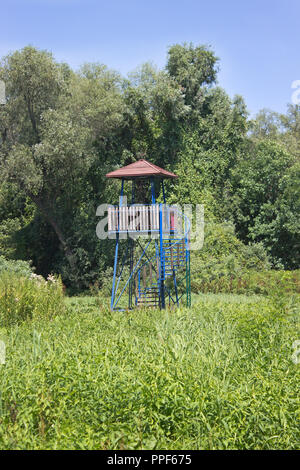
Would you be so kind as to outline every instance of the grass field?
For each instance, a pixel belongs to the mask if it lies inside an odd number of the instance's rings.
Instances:
[[[136,310],[129,313],[112,313],[94,297],[67,298],[67,311],[50,320],[31,320],[5,330],[0,330],[0,337],[6,342],[6,364],[0,366],[0,449],[295,449],[300,447],[299,418],[299,367],[291,359],[293,341],[300,339],[299,322],[299,298],[294,296],[283,299],[257,296],[207,294],[193,297],[193,308],[162,312],[157,310]]]

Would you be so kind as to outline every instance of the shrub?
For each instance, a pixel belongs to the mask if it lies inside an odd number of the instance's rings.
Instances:
[[[33,270],[29,262],[21,260],[9,260],[5,258],[6,257],[0,255],[0,275],[4,272],[14,273],[25,277],[29,277],[32,274]]]
[[[192,278],[191,285],[192,291],[197,293],[200,292],[248,294],[253,294],[272,295],[277,292],[280,295],[295,293],[300,293],[300,270],[296,271],[277,271],[273,270],[267,271],[262,271],[258,272],[250,269],[249,271],[237,273],[225,274],[217,276],[209,276],[209,275],[196,278]]]
[[[18,324],[28,319],[36,318],[51,319],[56,315],[64,311],[65,307],[62,284],[60,278],[57,279],[50,275],[47,280],[40,276],[33,274],[29,277],[21,276],[14,273],[3,272],[0,276],[0,326],[5,327],[9,327],[15,324]]]
[[[197,252],[192,252],[191,264],[192,284],[192,290],[195,292],[239,292],[244,293],[245,281],[250,272],[264,272],[270,269],[270,264],[265,249],[261,243],[245,245],[236,237],[233,224],[228,223],[224,224],[210,223],[206,225],[204,244],[202,249]]]

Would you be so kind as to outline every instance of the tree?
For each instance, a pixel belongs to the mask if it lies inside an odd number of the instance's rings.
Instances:
[[[42,113],[47,109],[57,107],[59,97],[66,92],[67,83],[71,73],[70,69],[64,64],[57,64],[54,60],[50,52],[37,50],[29,45],[20,51],[17,51],[5,57],[2,61],[0,69],[0,78],[5,82],[6,86],[7,105],[1,111],[10,117],[2,122],[2,144],[10,135],[12,143],[18,132],[19,141],[25,142],[31,144],[37,143],[40,140],[39,131]],[[3,126],[7,124],[9,128]]]
[[[250,233],[253,240],[263,240],[265,246],[272,257],[286,269],[299,269],[300,265],[300,166],[299,161],[289,169],[279,182],[279,192],[278,197],[275,202],[268,202],[264,204],[255,220]]]
[[[84,128],[74,125],[67,112],[63,113],[55,110],[44,112],[39,126],[40,142],[32,146],[18,143],[13,146],[5,161],[5,172],[9,180],[19,184],[24,193],[30,197],[54,230],[63,248],[72,270],[75,271],[75,261],[70,247],[67,242],[67,238],[62,227],[65,225],[66,219],[70,221],[73,209],[78,203],[79,188],[89,168],[89,155],[85,154],[87,146],[87,132]]]
[[[280,114],[267,109],[262,109],[255,117],[250,123],[250,130],[252,138],[261,139],[270,139],[275,140],[280,137],[280,133],[283,131],[282,122],[282,117]]]
[[[261,110],[254,119],[250,123],[250,133],[252,140],[258,140],[271,139],[284,145],[288,152],[293,155],[299,160],[300,158],[300,105],[294,105],[288,104],[287,114],[281,114],[265,109]]]
[[[300,162],[300,105],[288,105],[288,111],[286,115],[282,115],[281,119],[285,130],[282,137],[282,140],[286,146],[289,152],[294,155]]]
[[[239,237],[246,242],[262,242],[272,256],[275,264],[279,261],[284,263],[282,256],[283,250],[291,243],[288,239],[292,233],[282,238],[283,230],[279,226],[283,228],[282,215],[282,209],[286,203],[286,196],[282,196],[287,190],[285,181],[295,160],[286,150],[283,145],[277,142],[265,140],[254,143],[250,141],[236,168],[232,171],[231,188],[231,206],[233,213],[233,217]],[[286,266],[292,265],[286,262]],[[293,194],[296,190],[291,190]]]
[[[218,59],[213,52],[207,46],[199,46],[195,47],[192,43],[189,44],[185,43],[182,45],[176,44],[169,48],[168,52],[167,71],[180,85],[185,95],[185,103],[195,109],[201,101],[202,95],[202,89],[204,85],[211,85],[215,83],[218,70]]]
[[[63,212],[68,210],[72,204],[77,204],[75,194],[77,190],[78,180],[85,175],[86,159],[83,151],[86,141],[87,134],[85,129],[73,123],[69,114],[62,111],[64,101],[66,100],[71,73],[67,66],[55,63],[51,53],[37,50],[31,47],[27,47],[8,56],[3,60],[1,68],[1,77],[6,81],[7,99],[7,106],[4,110],[4,117],[2,121],[1,176],[12,182],[17,183],[21,191],[33,201],[54,230],[69,261],[72,270],[76,267],[71,249],[68,245],[63,227],[64,216]]]
[[[113,155],[121,131],[124,110],[120,77],[99,64],[91,65],[87,64],[77,73],[72,72],[65,64],[57,64],[50,53],[27,47],[6,57],[2,62],[0,73],[1,79],[5,79],[7,92],[7,105],[1,109],[0,129],[2,134],[0,153],[1,179],[17,185],[20,191],[35,204],[39,213],[54,231],[64,254],[68,261],[70,274],[65,277],[78,285],[82,269],[77,255],[78,241],[74,239],[74,233],[79,234],[77,228],[73,227],[73,222],[81,211],[81,206],[88,198],[93,199],[93,216],[97,207],[96,197],[103,197],[104,189],[100,184],[106,171],[105,161],[109,155]],[[43,235],[46,252],[48,239]],[[27,236],[32,236],[32,230],[26,230]],[[6,231],[13,225],[5,223]],[[35,220],[42,224],[39,216]],[[49,235],[49,244],[53,238]]]

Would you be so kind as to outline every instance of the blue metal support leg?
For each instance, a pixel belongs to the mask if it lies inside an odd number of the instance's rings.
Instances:
[[[119,238],[119,233],[117,230],[116,239],[115,255],[114,262],[114,266],[113,281],[111,299],[111,309],[113,309],[115,297],[115,284],[116,280],[117,264],[118,258]],[[120,201],[119,203],[121,207],[122,205],[123,198],[124,184],[124,179],[122,179],[121,190]],[[118,230],[119,228],[119,220],[118,222]]]
[[[159,215],[160,237],[160,298],[161,308],[165,310],[165,290],[164,286],[165,274],[164,250],[163,243],[163,219],[162,204],[160,204],[159,209]]]

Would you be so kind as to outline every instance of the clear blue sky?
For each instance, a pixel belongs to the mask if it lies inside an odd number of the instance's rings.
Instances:
[[[220,66],[219,83],[230,95],[239,94],[244,96],[249,110],[252,114],[265,107],[280,112],[285,112],[287,103],[291,102],[291,85],[294,80],[300,80],[300,0],[115,0],[0,0],[0,56],[29,44],[52,51],[58,60],[67,62],[74,68],[85,62],[95,61],[103,63],[125,75],[145,61],[150,61],[161,67],[165,67],[167,47],[175,43],[190,42],[210,45],[221,59]]]

